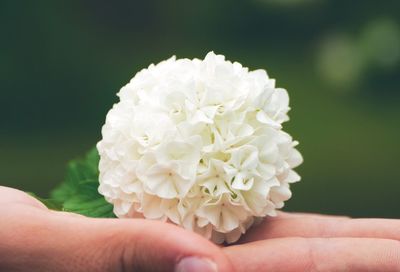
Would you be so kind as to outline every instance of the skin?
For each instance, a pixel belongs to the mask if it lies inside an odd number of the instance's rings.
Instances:
[[[219,270],[225,272],[234,271],[229,260],[219,247],[196,234],[171,224],[141,219],[94,219],[70,213],[50,211],[42,203],[21,191],[0,186],[0,271],[55,271],[59,272],[70,271],[78,272],[99,271],[173,271],[177,269],[177,264],[186,257],[193,257],[215,263]],[[200,267],[197,271],[206,271],[204,267]],[[195,259],[194,264],[201,266]],[[187,267],[193,266],[186,261]]]
[[[38,201],[23,192],[0,186],[0,271],[164,271],[174,271],[176,264],[185,257],[195,257],[215,263],[219,271],[297,271],[353,271],[400,271],[400,220],[388,219],[358,219],[310,214],[296,214],[280,213],[276,218],[269,218],[251,229],[237,244],[226,247],[219,247],[193,233],[167,223],[140,219],[93,219],[69,213],[51,211]],[[190,271],[205,271],[205,269],[194,270]]]
[[[294,214],[282,213],[277,217],[268,219],[252,229],[240,240],[239,244],[225,248],[225,252],[230,258],[235,267],[239,271],[283,271],[287,272],[296,271],[314,271],[318,272],[333,271],[349,271],[353,272],[360,271],[400,271],[400,220],[388,219],[353,219],[346,217],[340,217],[310,214]],[[238,258],[245,255],[246,258]]]

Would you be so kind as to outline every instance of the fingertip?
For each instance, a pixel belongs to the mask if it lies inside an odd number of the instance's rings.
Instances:
[[[208,259],[195,257],[185,257],[179,261],[175,267],[174,272],[218,272],[218,268],[216,263]]]
[[[156,237],[160,237],[158,241],[160,242],[160,250],[163,248],[172,252],[172,256],[168,256],[174,261],[174,271],[188,271],[192,272],[202,271],[206,272],[210,271],[215,272],[230,272],[235,271],[229,259],[222,250],[222,248],[196,233],[170,223],[164,223],[160,222],[141,219],[150,225],[154,225],[155,235]],[[151,229],[152,227],[146,228]]]

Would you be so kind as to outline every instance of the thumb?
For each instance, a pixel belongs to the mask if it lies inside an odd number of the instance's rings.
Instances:
[[[79,255],[74,258],[74,271],[162,271],[193,272],[197,271],[208,272],[216,272],[233,271],[231,264],[220,248],[209,241],[196,234],[171,224],[142,219],[99,219],[68,217],[64,218],[67,222],[64,226],[68,232],[61,235],[60,239],[69,241],[71,247],[77,247],[71,250],[67,248],[68,252],[75,252]]]
[[[142,219],[94,219],[63,212],[56,212],[48,210],[42,205],[22,192],[8,188],[0,187],[0,212],[1,216],[0,225],[0,271],[72,271],[76,272],[107,271],[176,271],[180,272],[193,271],[234,271],[227,258],[219,247],[198,235],[171,224]]]

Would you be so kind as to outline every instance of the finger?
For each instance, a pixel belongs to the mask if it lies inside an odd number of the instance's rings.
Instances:
[[[24,267],[23,261],[34,262],[29,264],[31,271],[168,271],[234,271],[229,261],[220,248],[196,234],[168,223],[141,219],[102,219],[78,218],[67,216],[60,221],[60,216],[53,216],[51,220],[35,215],[35,221],[31,223],[28,230],[24,227],[11,230],[13,241],[2,241],[1,247],[12,248],[12,256],[6,260],[10,267],[15,266]],[[16,244],[22,245],[19,247],[11,246]]]
[[[0,204],[6,204],[11,203],[16,204],[16,203],[30,206],[38,208],[47,210],[47,207],[42,203],[38,200],[24,192],[13,188],[2,186],[0,186]]]
[[[231,260],[237,271],[283,271],[287,272],[316,271],[321,272],[330,271],[349,271],[353,272],[362,271],[373,271],[377,272],[382,271],[388,272],[400,271],[400,243],[394,240],[382,239],[360,238],[296,238],[282,238],[260,241],[246,244],[227,247],[224,250]]]
[[[293,212],[283,212],[281,211],[276,213],[279,215],[275,217],[270,217],[270,219],[274,219],[289,218],[299,217],[303,218],[305,217],[310,218],[314,217],[315,218],[324,218],[343,219],[349,219],[352,217],[341,215],[330,215],[314,213]]]
[[[86,216],[76,213],[63,211],[50,210],[48,211],[52,213],[56,216],[65,217],[65,216],[72,217],[81,218],[85,218]]]
[[[351,219],[330,217],[308,216],[284,216],[273,219],[266,219],[261,223],[253,227],[241,238],[240,243],[255,241],[265,239],[284,237],[362,237],[379,238],[400,240],[400,220],[392,219]]]

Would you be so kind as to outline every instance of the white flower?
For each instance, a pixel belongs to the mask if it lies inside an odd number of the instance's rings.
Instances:
[[[204,60],[171,58],[141,71],[119,92],[120,101],[109,112],[102,130],[103,139],[97,145],[100,156],[100,182],[99,191],[114,207],[114,213],[119,217],[141,217],[168,221],[192,230],[218,243],[236,241],[256,220],[268,215],[272,217],[291,195],[290,184],[301,179],[292,169],[302,163],[302,157],[295,147],[298,143],[282,130],[282,123],[288,120],[289,98],[285,89],[275,88],[275,81],[269,78],[264,70],[249,71],[239,63],[226,61],[224,57],[210,52]]]

